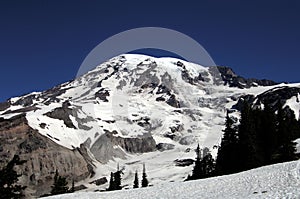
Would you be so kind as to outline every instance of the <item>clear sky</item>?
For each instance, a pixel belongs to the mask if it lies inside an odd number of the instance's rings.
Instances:
[[[209,53],[218,65],[224,65],[232,67],[238,74],[246,77],[265,78],[277,81],[300,82],[299,64],[300,54],[300,1],[294,0],[255,0],[249,1],[235,0],[190,0],[186,1],[166,0],[133,1],[95,0],[1,0],[0,5],[0,101],[29,92],[45,90],[58,84],[74,78],[84,58],[94,47],[107,38],[122,31],[133,28],[152,26],[174,29],[188,35],[198,41]]]

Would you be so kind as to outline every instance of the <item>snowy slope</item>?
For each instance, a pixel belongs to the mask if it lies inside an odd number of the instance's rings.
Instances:
[[[213,147],[220,143],[225,120],[226,110],[231,109],[241,96],[250,94],[256,96],[270,90],[274,91],[278,88],[285,87],[293,87],[300,88],[300,84],[282,84],[271,86],[259,86],[255,83],[252,87],[242,89],[225,85],[219,77],[209,68],[173,58],[156,58],[143,55],[126,54],[114,58],[100,65],[93,70],[73,80],[43,92],[35,92],[24,96],[13,98],[8,101],[9,107],[0,110],[0,118],[10,118],[15,115],[25,113],[30,126],[58,144],[71,149],[78,147],[84,143],[88,149],[92,149],[94,144],[107,132],[114,132],[114,136],[122,138],[139,138],[150,133],[156,144],[168,144],[170,148],[159,151],[154,147],[151,152],[145,153],[139,152],[133,153],[116,145],[111,148],[123,154],[119,156],[111,155],[108,161],[99,162],[94,157],[101,151],[94,151],[91,155],[94,160],[96,174],[93,178],[77,183],[87,185],[90,190],[102,189],[108,186],[98,187],[88,183],[92,181],[104,177],[109,177],[110,173],[116,170],[117,162],[124,170],[124,184],[130,187],[135,170],[141,171],[142,163],[146,164],[150,182],[155,185],[172,181],[181,181],[192,171],[192,166],[180,167],[175,164],[175,159],[194,159],[195,155],[193,150],[198,143],[203,147],[208,147],[216,157],[217,149]],[[300,106],[299,94],[287,100],[285,105],[293,109],[298,118]],[[233,110],[232,115],[239,116],[239,111]]]
[[[151,198],[162,198],[166,199],[183,198],[220,198],[224,199],[253,198],[300,198],[300,169],[299,162],[293,162],[283,163],[259,168],[236,174],[186,182],[178,182],[163,184],[163,185],[146,188],[134,189],[100,193],[90,192],[81,192],[70,194],[49,197],[49,199],[65,199],[69,198],[88,199],[101,198],[110,199],[128,199]]]

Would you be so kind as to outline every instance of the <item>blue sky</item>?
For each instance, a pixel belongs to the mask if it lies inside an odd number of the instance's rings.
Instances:
[[[238,74],[246,77],[265,78],[277,81],[300,82],[299,64],[300,52],[299,48],[300,42],[300,4],[298,0],[282,1],[273,0],[267,1],[256,0],[250,1],[219,0],[161,1],[141,1],[75,0],[18,0],[2,0],[0,4],[0,101],[29,92],[44,90],[74,78],[84,58],[94,47],[107,38],[122,31],[133,28],[152,26],[174,29],[188,35],[198,41],[209,53],[218,65],[224,65],[232,67]]]

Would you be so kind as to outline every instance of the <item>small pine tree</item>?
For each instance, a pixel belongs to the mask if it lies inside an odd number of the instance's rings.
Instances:
[[[206,178],[214,176],[215,169],[215,165],[214,160],[210,152],[207,152],[209,153],[205,156],[203,158],[201,161],[201,178]]]
[[[121,184],[121,171],[118,170],[118,171],[114,173],[114,178],[115,190],[121,190],[122,189]]]
[[[68,183],[64,177],[58,175],[60,174],[58,172],[57,169],[54,177],[54,181],[51,192],[51,195],[55,195],[67,193],[69,192],[69,187],[67,185]]]
[[[21,175],[20,173],[19,176],[15,170],[14,171],[14,166],[24,164],[26,161],[20,159],[18,155],[15,155],[11,161],[2,169],[0,171],[0,198],[21,198],[24,196],[23,191],[25,190],[26,186],[17,185],[18,179]]]
[[[207,147],[205,150],[205,155],[202,159],[201,156],[201,150],[199,144],[198,145],[196,150],[196,158],[195,165],[192,172],[192,175],[188,175],[186,181],[200,179],[204,178],[211,177],[214,175],[215,171],[215,165],[214,160]]]
[[[224,134],[222,138],[221,145],[218,150],[218,153],[216,167],[217,173],[222,175],[224,174],[228,174],[233,173],[238,171],[236,166],[238,162],[237,158],[238,154],[238,144],[237,129],[235,126],[234,120],[230,117],[228,112],[226,116],[225,129],[223,130]]]
[[[134,183],[133,188],[139,188],[138,174],[137,170],[135,173]]]
[[[111,174],[110,178],[109,187],[107,189],[107,191],[111,191],[116,189],[115,188],[114,175],[112,171]]]
[[[188,180],[200,179],[202,175],[201,172],[202,174],[201,163],[201,150],[199,144],[198,145],[196,149],[196,159],[194,168],[192,172],[192,174]]]
[[[73,178],[72,183],[72,185],[70,191],[68,192],[72,193],[75,192],[75,183]]]
[[[121,190],[122,189],[121,182],[121,176],[122,172],[119,168],[119,164],[118,163],[117,172],[113,173],[112,171],[111,174],[109,186],[107,189],[107,191],[117,190]]]
[[[143,168],[142,181],[142,187],[147,187],[149,182],[148,181],[146,173],[145,164],[143,164]]]

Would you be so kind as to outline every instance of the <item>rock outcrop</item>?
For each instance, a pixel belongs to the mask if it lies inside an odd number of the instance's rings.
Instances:
[[[154,151],[156,150],[156,143],[151,134],[145,134],[142,136],[131,138],[125,138],[113,135],[117,133],[117,132],[112,131],[114,132],[107,132],[99,137],[96,142],[92,145],[91,150],[91,151],[97,160],[102,163],[106,163],[110,160],[115,157],[121,158],[125,158],[126,153],[124,152],[133,153],[142,153]]]
[[[225,85],[227,84],[228,85],[231,87],[244,88],[249,88],[253,86],[269,86],[276,85],[277,83],[271,80],[262,79],[262,80],[257,79],[253,78],[249,78],[249,79],[236,75],[232,69],[228,67],[222,66],[218,66],[217,68],[219,71],[222,79]]]
[[[16,154],[18,154],[22,160],[26,160],[26,163],[17,168],[18,173],[22,174],[19,183],[27,186],[26,193],[27,197],[37,197],[50,192],[53,179],[56,170],[58,170],[61,175],[66,177],[70,183],[73,179],[75,182],[87,178],[90,174],[91,170],[89,168],[91,166],[82,155],[79,149],[70,150],[57,144],[30,127],[27,122],[24,113],[8,119],[0,118],[0,154],[1,158],[0,163],[0,167],[2,167]]]

